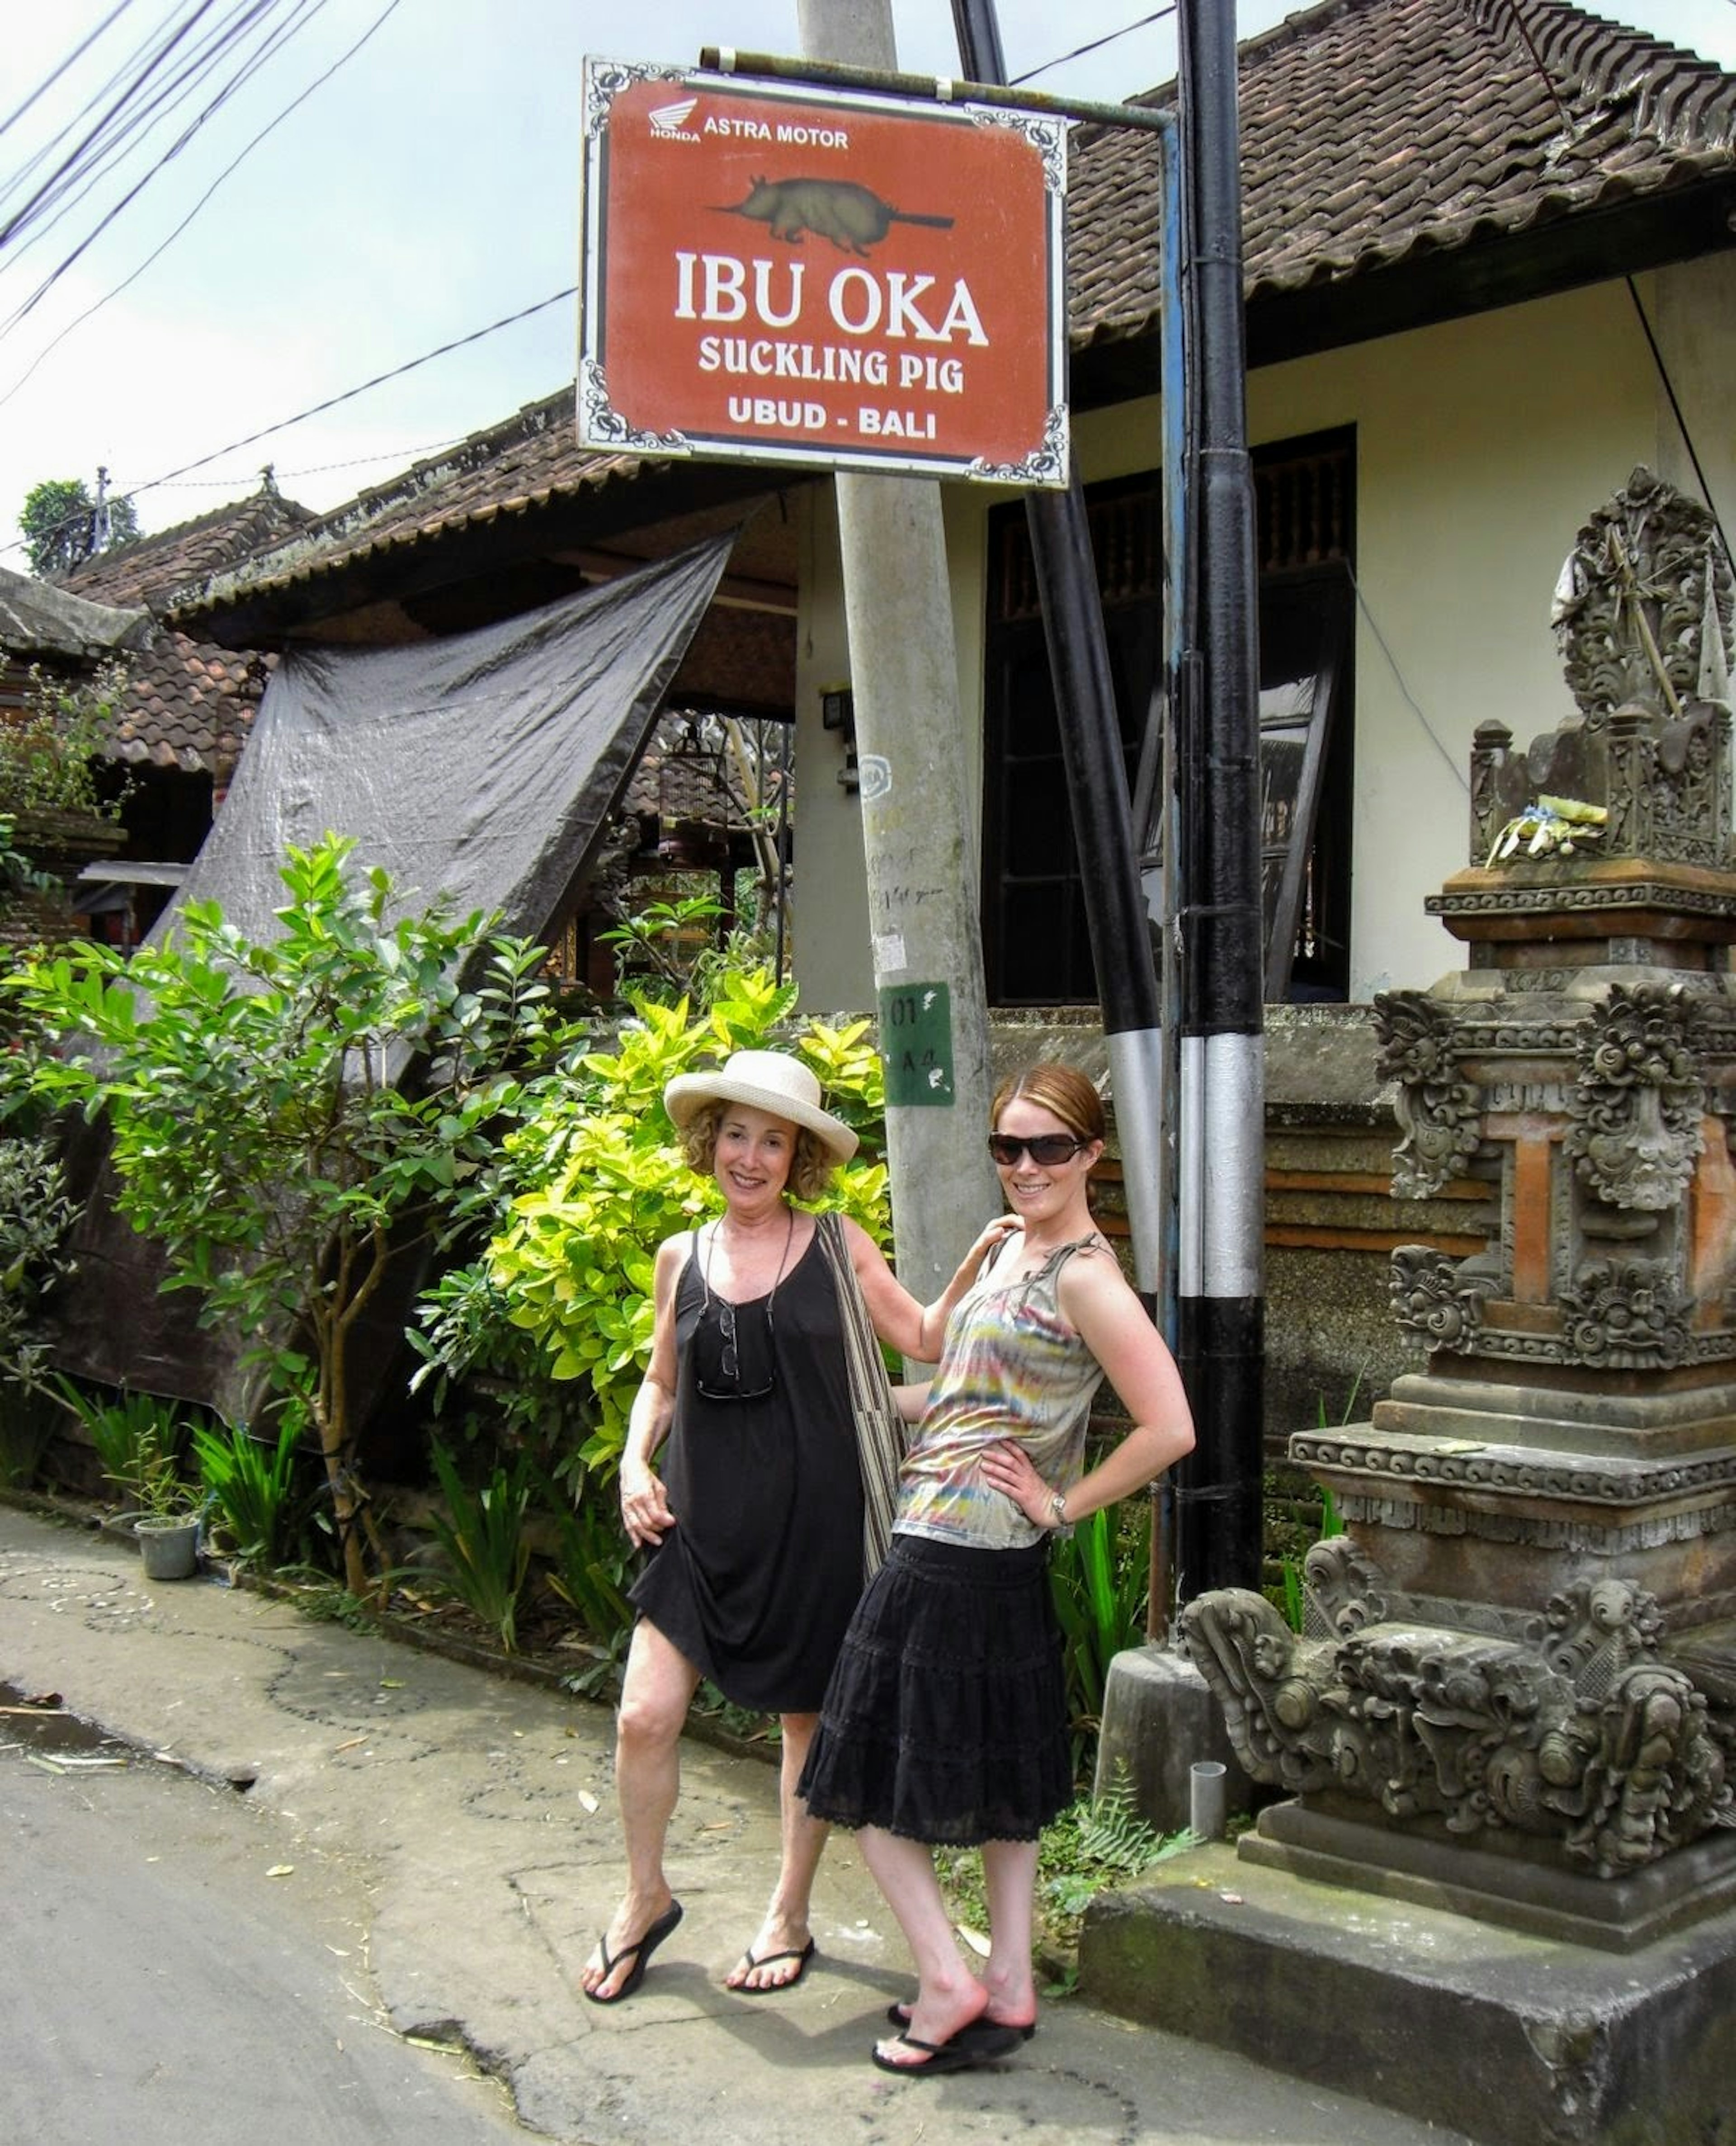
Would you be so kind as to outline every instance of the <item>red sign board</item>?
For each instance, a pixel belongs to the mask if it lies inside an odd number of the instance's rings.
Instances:
[[[592,448],[946,474],[1006,483],[1065,485],[1068,476],[1064,285],[1065,124],[1046,115],[927,103],[592,59],[584,69],[586,200],[577,415],[581,444]]]

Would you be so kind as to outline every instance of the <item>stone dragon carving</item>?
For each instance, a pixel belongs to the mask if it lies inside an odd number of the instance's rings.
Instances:
[[[1689,1348],[1689,1308],[1675,1283],[1671,1263],[1660,1259],[1599,1257],[1584,1262],[1559,1294],[1564,1317],[1564,1350],[1569,1361],[1612,1369],[1670,1369],[1684,1360]]]
[[[1483,1302],[1499,1288],[1498,1261],[1486,1253],[1460,1260],[1431,1246],[1411,1245],[1395,1247],[1390,1258],[1389,1304],[1399,1325],[1423,1339],[1430,1349],[1446,1349],[1465,1352],[1474,1350],[1481,1335]]]
[[[1307,1560],[1308,1628],[1296,1634],[1264,1598],[1236,1590],[1201,1595],[1182,1613],[1183,1642],[1220,1699],[1237,1755],[1251,1776],[1303,1795],[1327,1789],[1372,1804],[1390,1821],[1434,1817],[1456,1836],[1513,1832],[1553,1839],[1569,1862],[1607,1879],[1636,1871],[1714,1828],[1736,1824],[1723,1754],[1707,1721],[1707,1703],[1687,1676],[1659,1657],[1660,1621],[1654,1599],[1617,1578],[1585,1579],[1550,1600],[1539,1641],[1383,1619],[1377,1575],[1345,1537],[1316,1545]]]

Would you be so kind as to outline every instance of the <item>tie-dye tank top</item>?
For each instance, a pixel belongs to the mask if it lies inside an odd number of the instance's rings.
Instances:
[[[1049,1531],[1030,1522],[1010,1497],[991,1487],[980,1474],[980,1458],[985,1448],[1010,1438],[1022,1444],[1038,1473],[1055,1489],[1065,1490],[1080,1475],[1090,1403],[1104,1374],[1082,1338],[1064,1319],[1057,1303],[1060,1274],[1068,1259],[1082,1250],[1113,1258],[1105,1240],[1096,1233],[1057,1248],[1040,1270],[1013,1279],[998,1280],[991,1269],[958,1301],[948,1320],[942,1355],[916,1438],[902,1465],[895,1531],[972,1547],[1011,1550],[1032,1545]]]

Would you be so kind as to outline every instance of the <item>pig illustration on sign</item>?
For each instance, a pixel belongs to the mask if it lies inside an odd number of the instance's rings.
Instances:
[[[894,222],[950,230],[954,220],[950,217],[903,212],[885,202],[868,188],[856,182],[828,178],[800,177],[774,181],[757,177],[742,203],[719,206],[720,212],[736,214],[767,225],[772,237],[798,245],[806,232],[830,240],[839,250],[866,257],[870,247],[884,239]]]

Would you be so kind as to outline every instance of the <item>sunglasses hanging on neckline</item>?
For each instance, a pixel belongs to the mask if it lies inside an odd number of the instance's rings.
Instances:
[[[766,1398],[777,1385],[771,1299],[764,1306],[765,1360],[761,1384],[743,1385],[737,1323],[738,1308],[726,1299],[714,1297],[721,1345],[715,1370],[696,1360],[696,1384],[700,1395],[711,1400],[748,1401]]]
[[[753,1311],[755,1305],[739,1307],[725,1297],[714,1296],[709,1287],[711,1245],[707,1245],[700,1270],[704,1298],[700,1330],[695,1334],[695,1382],[701,1395],[713,1401],[751,1401],[764,1399],[774,1390],[777,1382],[773,1310],[779,1285],[783,1280],[793,1238],[794,1209],[789,1210],[785,1243],[777,1272],[763,1306],[764,1358],[752,1385],[743,1384],[743,1354],[737,1319],[741,1310]],[[706,1327],[716,1306],[715,1330],[719,1344],[715,1363],[708,1360],[710,1354]]]

